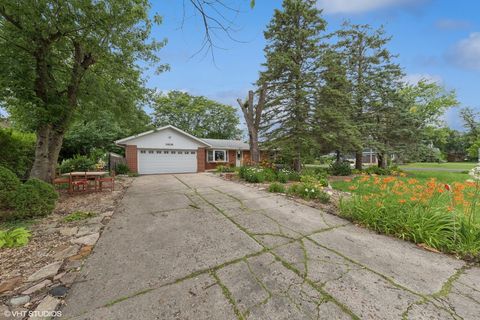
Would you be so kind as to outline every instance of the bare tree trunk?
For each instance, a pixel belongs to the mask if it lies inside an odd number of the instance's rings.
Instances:
[[[340,163],[341,161],[341,154],[339,150],[337,150],[336,153],[336,163]]]
[[[355,154],[355,158],[356,160],[355,165],[355,169],[360,170],[362,170],[363,166],[363,152],[361,151],[357,151]]]
[[[258,103],[254,106],[254,92],[250,90],[248,94],[248,99],[243,103],[241,99],[237,99],[243,113],[245,121],[246,122],[249,135],[249,141],[251,161],[255,164],[258,164],[260,161],[260,154],[258,138],[258,133],[260,124],[261,116],[264,107],[265,101],[266,89],[264,85],[260,91],[260,95]]]

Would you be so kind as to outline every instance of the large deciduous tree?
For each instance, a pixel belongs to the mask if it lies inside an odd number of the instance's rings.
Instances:
[[[231,139],[238,138],[241,134],[238,128],[239,122],[239,118],[234,107],[226,105],[220,103],[206,98],[202,96],[194,96],[184,92],[178,91],[171,91],[166,94],[157,96],[153,104],[154,112],[153,111],[154,123],[157,126],[172,125],[181,129],[193,135],[203,138],[226,139]]]
[[[48,181],[54,176],[58,157],[63,141],[64,136],[80,108],[121,108],[126,103],[136,99],[136,95],[141,95],[143,84],[140,77],[141,71],[137,64],[141,60],[153,62],[158,61],[154,53],[164,44],[148,40],[152,23],[149,17],[149,3],[145,0],[108,0],[90,1],[78,0],[64,1],[42,0],[27,0],[23,1],[0,1],[0,102],[5,105],[14,120],[34,130],[37,136],[35,158],[30,176]]]
[[[271,146],[282,150],[282,154],[290,157],[293,161],[294,170],[300,171],[302,154],[306,153],[312,142],[309,121],[315,101],[315,89],[318,84],[319,58],[321,54],[321,34],[325,29],[326,24],[314,0],[283,0],[282,10],[275,10],[274,16],[268,26],[264,34],[267,41],[265,49],[266,62],[259,83],[266,83],[268,92],[262,126],[262,131]]]

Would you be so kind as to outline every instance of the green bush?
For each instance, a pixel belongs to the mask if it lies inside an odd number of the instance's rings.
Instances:
[[[349,162],[333,162],[329,168],[329,170],[330,174],[336,176],[348,176],[352,174],[352,170]]]
[[[21,178],[26,178],[30,170],[34,160],[35,146],[36,136],[32,133],[26,133],[9,128],[0,128],[0,144],[1,148],[0,157],[0,166],[3,166],[9,169],[16,175]]]
[[[391,170],[387,168],[383,168],[376,166],[372,166],[365,169],[364,172],[371,175],[371,174],[382,175],[389,175],[391,174]]]
[[[321,186],[315,185],[308,183],[301,183],[295,184],[290,186],[287,191],[287,194],[292,195],[299,196],[304,199],[311,200],[317,200],[323,203],[328,203],[330,199],[329,195],[323,191]]]
[[[220,165],[216,167],[216,172],[222,173],[229,172],[234,172],[235,170],[235,168],[231,166],[227,165],[226,166],[222,165]]]
[[[95,168],[96,161],[93,160],[86,156],[78,155],[76,155],[72,158],[63,160],[59,167],[61,173],[66,173],[76,171],[87,171]]]
[[[283,184],[276,182],[273,183],[269,185],[268,191],[274,193],[284,193],[285,191],[285,186]]]
[[[118,163],[115,168],[115,172],[118,174],[128,174],[130,172],[129,168],[126,164],[120,163]]]
[[[15,192],[21,184],[18,178],[13,172],[8,169],[4,167],[0,166],[0,209],[7,209],[11,207],[13,198]]]
[[[29,231],[22,227],[18,228],[17,228],[10,230],[4,231],[0,230],[0,249],[4,247],[9,248],[23,246],[27,244],[31,235]]]
[[[277,180],[277,176],[274,169],[270,168],[265,168],[264,170],[263,168],[263,173],[264,179],[265,181],[272,182]]]
[[[45,216],[51,213],[55,207],[56,200],[58,199],[58,195],[54,189],[53,186],[37,179],[32,179],[19,186],[19,187],[15,193],[13,200],[13,208],[15,211],[15,218],[19,219],[19,218],[23,219],[28,218]]]
[[[253,183],[261,183],[265,181],[265,173],[264,173],[266,169],[255,167],[242,167],[239,173],[241,178],[242,178],[248,182]]]

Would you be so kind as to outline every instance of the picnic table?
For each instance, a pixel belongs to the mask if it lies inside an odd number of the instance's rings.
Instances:
[[[109,173],[106,171],[91,171],[83,172],[77,171],[79,172],[71,172],[62,174],[62,176],[66,176],[85,177],[85,176],[90,177],[101,177],[106,175]]]
[[[94,191],[102,191],[104,183],[110,183],[110,189],[113,190],[114,186],[114,176],[110,177],[105,177],[110,173],[107,171],[76,171],[62,174],[62,177],[65,177],[65,182],[69,184],[68,192],[81,191],[87,191],[93,187]]]

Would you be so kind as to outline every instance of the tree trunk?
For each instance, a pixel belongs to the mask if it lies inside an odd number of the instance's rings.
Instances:
[[[340,163],[341,161],[341,154],[339,150],[337,150],[336,153],[336,163]]]
[[[251,136],[252,138],[250,142],[251,157],[252,161],[256,164],[260,162],[260,154],[258,140],[257,134],[256,132],[252,132]]]
[[[379,168],[381,168],[385,169],[387,167],[385,154],[381,153],[378,153],[377,156],[377,164]]]
[[[355,169],[360,170],[362,170],[363,166],[363,152],[361,151],[357,151],[355,154],[355,158],[356,160],[355,165]]]
[[[52,182],[55,177],[55,172],[60,151],[63,140],[64,134],[52,129],[51,125],[43,125],[37,131],[37,137],[35,151],[35,157],[29,178],[36,178],[48,182]]]

